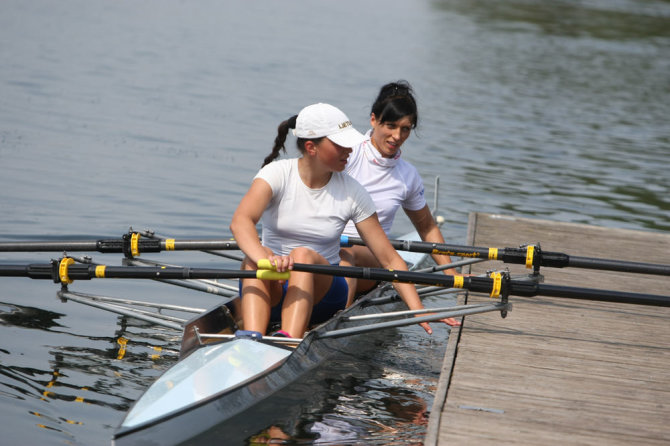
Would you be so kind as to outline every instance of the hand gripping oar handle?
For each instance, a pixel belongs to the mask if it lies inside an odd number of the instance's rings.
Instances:
[[[658,275],[670,275],[670,265],[573,256],[564,253],[556,252],[542,251],[539,244],[533,245],[525,245],[518,248],[497,248],[465,246],[405,240],[389,240],[396,250],[446,255],[459,257],[480,258],[491,260],[497,260],[513,264],[523,264],[538,271],[540,266],[561,268],[566,267],[574,267]],[[361,238],[342,236],[340,246],[366,245]]]

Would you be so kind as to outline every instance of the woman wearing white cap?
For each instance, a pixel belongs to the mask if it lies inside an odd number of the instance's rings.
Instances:
[[[423,182],[416,168],[401,158],[401,147],[418,124],[418,110],[411,86],[404,80],[383,85],[371,109],[370,118],[371,128],[364,141],[354,147],[345,171],[364,186],[374,200],[379,221],[385,232],[389,233],[397,211],[402,207],[417,231],[422,240],[437,243],[446,243],[425,200]],[[364,246],[354,246],[341,251],[342,265],[351,265],[371,267],[379,266],[371,250]],[[375,286],[376,282],[365,280],[348,279],[350,287],[349,294],[349,305],[353,300],[355,294],[364,292]],[[357,227],[351,222],[345,227],[344,235],[358,237]],[[448,255],[436,254],[432,256],[438,264],[448,264],[452,261]],[[447,269],[445,274],[459,274],[455,269]],[[453,325],[457,324],[456,320],[450,318],[449,323]]]
[[[343,173],[352,147],[361,143],[366,137],[354,129],[344,113],[331,105],[319,103],[306,107],[298,114],[280,124],[273,148],[233,215],[230,229],[245,257],[242,268],[256,269],[258,260],[269,259],[280,272],[290,270],[294,262],[317,264],[339,264],[340,236],[347,222],[351,220],[382,267],[397,270],[407,270],[405,263],[389,242],[377,218],[374,204],[365,189],[355,180]],[[344,278],[292,271],[287,283],[254,279],[241,280],[242,314],[245,329],[265,333],[270,321],[281,319],[281,330],[276,334],[291,337],[302,337],[310,323],[319,323],[346,306],[348,287]],[[393,285],[410,309],[419,309],[423,306],[413,284],[398,284]],[[275,161],[284,147],[289,128],[293,127],[301,157]],[[260,220],[262,224],[262,241],[258,236],[256,225]],[[430,326],[424,323],[423,328],[431,334]]]

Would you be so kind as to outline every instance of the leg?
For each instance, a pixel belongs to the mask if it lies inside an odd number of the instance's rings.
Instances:
[[[332,276],[319,275],[310,273],[291,271],[286,295],[282,307],[282,329],[294,337],[302,337],[307,330],[313,306],[321,300],[331,286]],[[296,263],[329,264],[323,256],[308,248],[297,248],[292,251],[290,255]]]
[[[340,266],[356,266],[355,255],[353,248],[342,248],[340,251]],[[358,279],[351,277],[346,277],[345,279],[348,285],[348,291],[347,302],[346,307],[349,307],[354,301]]]
[[[364,246],[355,246],[347,248],[340,249],[341,266],[353,266],[378,268],[381,266],[370,250]],[[349,291],[347,303],[347,307],[354,303],[355,296],[368,291],[377,286],[378,281],[351,278],[347,278],[347,282],[349,286]]]
[[[270,310],[272,306],[277,304],[281,298],[282,292],[279,282],[255,279],[242,279],[241,313],[244,325],[243,329],[257,331],[265,335],[270,319]],[[253,270],[257,269],[255,264],[245,259],[242,264],[242,269],[249,270]],[[267,248],[268,254],[272,252]]]

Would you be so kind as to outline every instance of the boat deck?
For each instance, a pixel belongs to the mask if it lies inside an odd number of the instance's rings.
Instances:
[[[495,313],[466,317],[461,328],[451,332],[424,445],[512,444],[516,445],[587,444],[593,445],[670,444],[670,308],[558,298],[509,296],[514,307],[505,320]],[[566,253],[570,255],[669,264],[670,260],[670,234],[616,229],[477,213],[470,216],[468,243],[483,247],[516,247],[522,244],[540,242],[542,250]],[[542,267],[541,272],[548,284],[670,295],[669,277],[571,268],[555,269]],[[498,261],[473,265],[473,274],[508,267],[513,275],[528,272],[523,265],[508,265]],[[483,301],[485,297],[470,295],[467,303]]]

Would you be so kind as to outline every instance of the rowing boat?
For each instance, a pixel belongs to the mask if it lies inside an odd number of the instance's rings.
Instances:
[[[389,283],[375,289],[359,299],[351,306],[321,325],[314,327],[301,339],[263,337],[259,339],[248,332],[238,331],[234,334],[215,334],[223,328],[230,333],[236,329],[235,323],[225,306],[217,306],[205,313],[194,318],[185,325],[180,353],[180,360],[153,383],[131,408],[114,435],[113,444],[120,446],[151,444],[179,444],[202,433],[240,413],[288,385],[320,364],[335,352],[344,350],[356,335],[379,329],[415,324],[423,320],[437,320],[453,316],[491,311],[504,311],[510,307],[505,303],[442,310],[422,318],[408,312],[401,312],[399,320],[385,321],[404,305]],[[406,251],[400,253],[411,269],[416,270],[431,261],[429,254]],[[408,239],[418,240],[418,234],[414,232],[403,236]]]
[[[236,415],[288,385],[323,362],[330,355],[345,348],[354,338],[349,333],[363,332],[380,319],[360,319],[360,316],[390,312],[404,305],[390,285],[377,288],[356,301],[352,306],[337,314],[328,321],[310,330],[303,339],[257,338],[247,332],[239,331],[233,335],[214,335],[203,332],[225,328],[234,330],[234,322],[225,307],[217,306],[188,322],[184,329],[180,360],[153,383],[131,408],[114,435],[113,444],[119,446],[150,444],[178,444],[191,438]],[[419,266],[430,257],[426,254],[404,252],[403,256],[408,263]],[[416,233],[405,236],[417,239]]]

